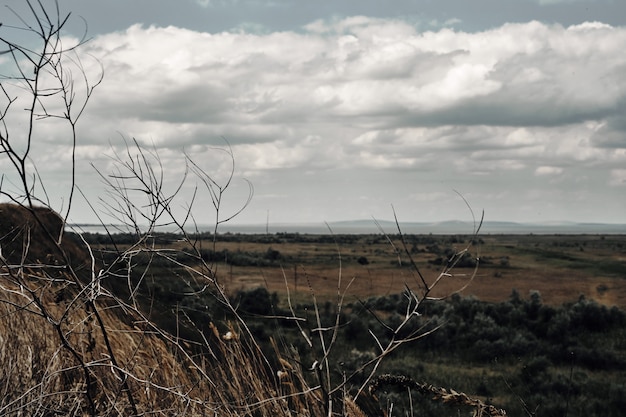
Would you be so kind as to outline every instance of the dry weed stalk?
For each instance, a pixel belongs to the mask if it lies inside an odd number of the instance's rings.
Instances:
[[[254,189],[248,181],[248,196],[239,210],[223,216],[222,201],[234,178],[234,156],[229,144],[220,150],[231,160],[231,170],[221,183],[185,154],[186,170],[169,194],[164,186],[166,176],[157,152],[142,148],[136,141],[122,154],[113,154],[116,171],[110,174],[100,173],[111,199],[102,201],[108,213],[136,236],[134,244],[119,248],[108,231],[115,252],[108,264],[99,263],[85,240],[74,242],[64,232],[76,189],[74,157],[77,137],[77,123],[103,74],[91,83],[76,52],[84,40],[64,48],[61,33],[70,15],[60,14],[58,2],[26,1],[31,17],[17,15],[24,29],[43,43],[39,51],[21,46],[0,33],[0,43],[13,61],[16,73],[2,78],[0,85],[5,105],[0,110],[0,153],[14,167],[14,189],[7,189],[2,175],[0,195],[15,204],[0,207],[6,213],[17,213],[16,226],[0,238],[0,370],[0,385],[5,387],[0,400],[0,414],[41,416],[54,414],[73,415],[214,415],[247,416],[259,415],[364,416],[363,409],[356,405],[377,373],[382,361],[401,346],[419,339],[430,333],[425,325],[404,334],[405,330],[420,317],[420,307],[440,281],[448,277],[469,248],[457,252],[432,283],[428,283],[414,262],[396,218],[402,249],[395,248],[398,258],[407,255],[415,283],[406,283],[407,308],[400,324],[390,325],[374,311],[367,309],[392,336],[387,341],[370,329],[370,333],[378,354],[338,381],[333,380],[331,356],[341,327],[341,314],[350,284],[343,281],[340,250],[334,323],[325,326],[313,291],[314,325],[306,329],[306,319],[296,312],[288,295],[291,316],[281,318],[296,323],[315,359],[306,369],[295,351],[286,356],[276,346],[276,362],[266,356],[220,282],[216,265],[203,259],[201,241],[187,230],[196,225],[192,210],[198,190],[194,189],[191,200],[178,203],[188,177],[193,174],[208,192],[215,214],[214,240],[219,225],[240,213],[249,203]],[[236,321],[224,335],[213,325],[208,329],[196,329],[203,342],[194,344],[157,326],[137,299],[138,289],[158,258],[184,269],[196,293],[210,293]],[[31,156],[37,124],[43,121],[64,123],[69,126],[72,161],[65,211],[59,216],[52,211],[44,183]],[[194,263],[179,262],[173,252],[155,247],[153,233],[165,224],[181,234],[181,244]],[[8,118],[25,101],[28,131],[18,142],[9,134],[13,125]],[[126,300],[108,291],[102,283],[115,280],[126,281],[129,296]],[[454,392],[440,391],[442,399],[472,400]],[[136,269],[134,259],[145,254],[150,261],[140,270]],[[351,387],[357,376],[366,375],[359,387]],[[188,207],[182,216],[177,216],[173,207]],[[18,97],[13,85],[18,83],[25,98]],[[317,380],[311,385],[307,377],[310,371]],[[79,89],[72,74],[78,73]]]
[[[482,225],[482,216],[478,223],[474,217],[474,231],[469,244],[454,254],[433,281],[429,282],[422,273],[412,255],[394,210],[395,222],[400,243],[399,248],[377,222],[375,222],[392,247],[400,264],[408,262],[413,283],[405,282],[406,307],[401,323],[391,324],[364,303],[364,307],[391,337],[386,340],[370,328],[368,331],[377,350],[374,356],[365,360],[353,371],[344,375],[337,381],[330,371],[334,364],[330,360],[332,352],[342,325],[341,318],[345,298],[354,278],[345,285],[342,280],[341,253],[337,244],[338,267],[337,288],[334,322],[328,326],[322,323],[319,305],[305,268],[301,267],[307,280],[313,307],[313,325],[307,323],[307,318],[294,308],[288,281],[284,272],[287,303],[291,316],[281,318],[295,323],[300,334],[306,343],[312,356],[309,372],[313,373],[321,395],[325,409],[324,416],[343,412],[361,402],[360,397],[367,393],[366,388],[374,379],[381,365],[387,357],[400,347],[418,340],[429,335],[440,327],[431,328],[428,322],[424,323],[420,322],[422,303],[426,301],[441,300],[446,297],[431,297],[433,290],[445,279],[456,275],[454,270],[460,261],[467,255]],[[476,265],[471,274],[465,277],[465,283],[454,292],[461,292],[469,285],[476,275],[478,266],[478,257],[476,257]],[[352,381],[364,375],[358,387],[352,387]],[[366,407],[371,411],[373,407]],[[421,324],[415,327],[415,323]]]
[[[9,233],[0,237],[0,303],[3,315],[0,328],[2,370],[0,380],[5,388],[0,403],[0,414],[46,415],[53,413],[68,415],[201,415],[218,413],[225,415],[290,415],[289,401],[298,406],[301,400],[313,411],[317,401],[298,398],[316,395],[305,385],[289,384],[271,375],[269,363],[253,338],[243,336],[233,340],[223,340],[216,332],[203,344],[214,356],[199,355],[188,347],[190,343],[157,327],[140,308],[136,296],[139,284],[131,281],[135,257],[147,253],[151,259],[163,258],[175,263],[175,254],[154,248],[150,236],[159,225],[168,224],[178,228],[196,260],[200,261],[198,268],[178,263],[196,281],[213,290],[216,297],[230,309],[244,335],[251,335],[218,280],[215,268],[202,260],[200,243],[189,236],[185,228],[192,219],[191,207],[180,223],[173,213],[172,206],[188,173],[172,194],[166,194],[163,186],[164,176],[157,153],[146,151],[135,142],[135,148],[127,146],[125,155],[115,155],[119,170],[111,175],[103,175],[114,201],[108,206],[109,214],[119,218],[136,233],[137,241],[129,247],[117,251],[116,259],[106,265],[98,264],[88,244],[70,241],[63,233],[76,188],[74,158],[69,176],[67,205],[63,216],[52,215],[44,181],[38,174],[32,150],[36,142],[36,126],[44,121],[66,123],[69,127],[72,159],[76,150],[77,123],[102,75],[92,84],[85,73],[78,54],[71,57],[85,40],[64,48],[62,31],[70,16],[61,14],[57,2],[45,4],[39,0],[26,2],[29,15],[14,14],[24,27],[2,25],[2,29],[17,29],[32,35],[42,43],[39,51],[13,42],[4,32],[0,33],[0,43],[14,63],[14,74],[4,74],[0,83],[4,105],[0,112],[0,153],[13,166],[15,179],[2,175],[0,194],[16,205],[2,205],[4,220],[10,212],[17,217],[2,228]],[[210,194],[216,213],[216,227],[238,213],[221,218],[222,197],[233,179],[234,161],[229,146],[226,151],[233,163],[233,171],[225,183],[218,183],[187,156],[188,170],[198,176]],[[128,282],[130,298],[126,301],[107,291],[102,282],[122,278]],[[26,135],[10,135],[15,119],[26,115]],[[135,204],[133,190],[144,190],[148,204]],[[78,89],[72,74],[78,74],[82,89]],[[127,185],[134,181],[140,184],[136,189]],[[141,276],[148,274],[150,262]]]
[[[502,409],[498,409],[492,405],[486,404],[480,399],[473,398],[464,393],[449,389],[434,386],[427,383],[419,383],[409,377],[385,374],[377,377],[373,379],[369,387],[369,393],[374,396],[384,386],[392,386],[412,390],[426,396],[430,397],[432,401],[465,406],[473,408],[473,417],[506,417],[506,411]]]

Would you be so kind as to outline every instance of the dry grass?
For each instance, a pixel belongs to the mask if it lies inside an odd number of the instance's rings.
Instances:
[[[275,352],[272,358],[265,356],[240,323],[220,332],[214,323],[205,323],[203,345],[183,340],[160,329],[139,310],[117,298],[92,281],[86,282],[76,274],[73,265],[83,268],[87,277],[93,263],[88,253],[74,242],[71,246],[57,246],[58,256],[47,256],[54,246],[49,237],[58,233],[58,217],[48,212],[36,212],[41,224],[31,222],[27,211],[18,208],[9,233],[4,231],[0,246],[12,249],[3,255],[0,270],[0,361],[0,415],[23,416],[96,416],[161,415],[215,416],[381,416],[385,414],[373,397],[360,389],[353,398],[345,387],[334,387],[322,376],[326,371],[320,367],[316,374],[304,368],[296,352],[291,350],[284,356],[285,348],[274,344]],[[320,361],[326,366],[333,339],[321,340],[324,356]],[[374,369],[383,358],[404,341],[394,340],[375,361]],[[5,205],[1,208],[8,215],[11,207]],[[41,255],[50,262],[39,262]],[[406,321],[414,315],[408,311]],[[69,253],[73,262],[67,263]]]
[[[381,375],[371,382],[370,393],[374,394],[384,386],[392,386],[412,390],[429,397],[434,401],[446,404],[454,404],[473,408],[473,417],[506,417],[506,412],[491,405],[486,404],[481,400],[471,397],[464,393],[453,390],[435,386],[425,383],[419,383],[409,378],[403,376]]]
[[[626,308],[626,281],[622,279],[622,274],[611,274],[598,269],[608,262],[624,263],[626,247],[626,236],[592,236],[493,235],[480,237],[484,240],[480,252],[492,259],[492,263],[482,262],[475,281],[461,294],[467,296],[472,295],[484,301],[493,302],[506,301],[514,288],[523,296],[534,290],[541,293],[543,302],[550,305],[559,305],[576,299],[581,295],[605,305]],[[351,287],[351,294],[362,299],[368,297],[402,292],[406,282],[412,285],[414,279],[409,270],[398,267],[392,252],[386,243],[363,244],[369,237],[364,235],[362,240],[339,245],[343,256],[343,275],[355,279]],[[297,274],[301,277],[298,288],[305,296],[308,290],[304,278],[305,272],[319,297],[333,297],[337,279],[336,258],[336,245],[332,243],[288,243],[272,244],[244,242],[220,242],[217,247],[235,252],[239,250],[263,253],[269,246],[287,256],[297,256]],[[224,283],[233,291],[262,285],[283,295],[285,291],[284,284],[286,273],[290,285],[294,283],[294,264],[284,261],[282,270],[278,267],[232,267],[219,265],[225,278]],[[470,268],[457,268],[457,275],[439,283],[433,295],[448,294],[455,291],[466,276],[474,271]],[[418,253],[413,256],[428,272],[428,276],[435,276],[441,266],[427,264],[437,256],[429,253]],[[552,251],[564,256],[580,259],[579,263],[567,260],[555,261],[541,257],[542,251]],[[367,265],[358,265],[354,258],[364,255],[371,262]],[[507,257],[511,265],[500,268],[499,259]],[[327,261],[315,263],[316,257]],[[588,267],[581,269],[580,263]]]
[[[25,14],[13,13],[23,25],[18,39],[11,39],[12,32],[0,35],[0,44],[10,51],[8,64],[14,74],[0,82],[0,153],[10,161],[9,188],[0,187],[0,196],[18,206],[0,204],[0,388],[0,415],[23,416],[127,416],[131,415],[248,416],[364,416],[356,401],[367,399],[364,390],[383,359],[403,344],[428,334],[416,329],[407,338],[398,336],[418,315],[418,307],[453,268],[444,268],[433,283],[426,281],[412,261],[420,295],[406,286],[409,301],[404,320],[388,329],[394,334],[388,342],[369,332],[381,352],[361,369],[373,368],[350,402],[344,385],[332,385],[329,357],[339,329],[339,313],[335,324],[323,329],[315,298],[316,324],[308,343],[323,353],[310,369],[317,377],[316,385],[309,385],[296,354],[287,361],[277,348],[275,359],[271,361],[262,353],[246,323],[232,305],[214,267],[201,260],[198,243],[186,234],[185,227],[194,221],[192,202],[179,195],[190,175],[211,198],[216,228],[245,209],[253,195],[253,186],[248,181],[248,198],[240,208],[227,216],[221,212],[222,202],[234,176],[235,159],[228,141],[220,154],[232,168],[219,182],[185,153],[185,170],[174,191],[164,186],[167,177],[157,151],[142,148],[137,141],[120,154],[114,152],[113,173],[98,172],[107,189],[100,201],[109,216],[137,232],[137,240],[128,248],[114,252],[116,259],[106,265],[97,265],[88,246],[64,236],[64,227],[78,193],[73,162],[63,201],[65,212],[60,216],[50,209],[46,187],[47,181],[38,174],[36,155],[30,153],[46,130],[39,127],[42,121],[65,124],[70,152],[74,161],[78,136],[76,126],[96,87],[103,81],[104,68],[93,78],[88,74],[78,51],[89,36],[67,43],[64,27],[71,15],[61,11],[58,2],[28,1]],[[175,226],[182,234],[186,245],[201,266],[177,264],[194,279],[201,280],[238,322],[223,334],[208,322],[198,333],[204,336],[204,344],[194,344],[160,329],[139,309],[131,274],[150,275],[149,267],[137,272],[133,257],[141,254],[168,258],[174,252],[158,253],[149,241],[157,225]],[[101,280],[120,279],[128,285],[130,300],[121,300],[101,286]],[[7,123],[16,111],[23,116],[25,110],[30,116],[25,126]],[[25,33],[40,41],[41,50],[20,44]],[[337,281],[337,310],[342,310],[345,287]],[[172,207],[187,207],[187,212],[177,219]],[[382,411],[373,407],[366,415],[381,415]],[[148,231],[141,232],[140,221],[149,224]],[[462,248],[452,265],[468,250]],[[20,97],[12,97],[17,85]]]
[[[78,299],[71,306],[67,300],[57,302],[51,297],[60,291],[69,292],[68,288],[58,289],[51,285],[36,289],[42,293],[42,309],[30,300],[28,292],[2,279],[2,320],[0,324],[2,363],[12,365],[3,367],[2,384],[11,388],[2,399],[0,414],[46,415],[51,414],[80,415],[90,409],[87,398],[87,391],[92,396],[98,413],[104,415],[125,415],[129,408],[124,396],[120,395],[123,388],[118,376],[113,372],[102,335],[95,323],[95,318]],[[147,410],[165,410],[178,402],[176,396],[187,394],[194,384],[193,377],[171,353],[166,344],[154,336],[120,320],[114,310],[104,308],[101,314],[107,328],[110,343],[117,356],[118,364],[128,377],[133,396]],[[60,330],[79,357],[73,356],[56,330]],[[28,281],[34,286],[39,286],[33,273]],[[91,380],[87,381],[83,368],[87,369]]]
[[[0,400],[0,415],[93,415],[131,416],[134,406],[140,415],[292,415],[292,410],[322,416],[322,408],[316,389],[308,387],[298,366],[283,359],[278,360],[283,366],[279,374],[270,370],[263,357],[241,338],[234,328],[226,334],[220,334],[215,326],[207,324],[213,332],[209,340],[211,353],[191,355],[194,350],[186,342],[158,334],[152,327],[113,303],[99,306],[111,348],[115,352],[118,368],[114,369],[102,332],[93,313],[78,298],[66,297],[72,293],[68,286],[46,285],[42,287],[35,272],[24,270],[33,289],[42,295],[40,306],[33,302],[28,290],[15,285],[5,276],[0,277],[0,310],[0,386],[5,387]],[[135,404],[131,406],[124,391],[125,387],[118,373],[121,369]],[[57,331],[57,325],[67,340],[62,341]],[[95,411],[89,403],[89,396],[93,399]],[[65,295],[61,302],[57,297],[61,292]],[[78,355],[73,355],[69,348],[74,349]]]
[[[280,369],[271,369],[269,363],[256,347],[234,327],[227,333],[221,335],[212,323],[206,323],[204,346],[185,341],[160,329],[138,310],[91,283],[83,281],[66,261],[71,256],[73,265],[82,266],[87,277],[92,261],[88,253],[73,241],[56,247],[51,236],[58,233],[61,226],[58,216],[48,210],[35,210],[34,216],[24,208],[2,204],[3,221],[0,233],[0,336],[0,415],[30,416],[71,415],[123,416],[134,415],[222,415],[241,416],[264,415],[293,415],[292,409],[320,416],[322,408],[317,390],[307,385],[297,364],[277,358]]]

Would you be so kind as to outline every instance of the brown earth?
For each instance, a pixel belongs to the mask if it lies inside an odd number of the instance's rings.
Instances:
[[[464,295],[471,295],[486,301],[498,302],[508,299],[514,289],[524,298],[532,291],[539,291],[545,303],[556,305],[577,300],[582,295],[606,305],[626,308],[626,236],[598,236],[594,235],[558,236],[529,235],[525,236],[494,235],[482,237],[482,245],[468,248],[473,257],[480,256],[479,268],[456,268],[438,283],[431,295],[444,296],[460,291]],[[270,248],[279,251],[285,259],[280,266],[254,267],[218,266],[218,275],[230,291],[262,286],[285,296],[288,284],[291,296],[309,298],[312,290],[318,298],[334,298],[338,291],[346,294],[348,300],[401,292],[407,284],[413,291],[422,291],[421,280],[409,265],[407,256],[403,254],[402,266],[398,265],[398,257],[390,244],[385,242],[367,243],[368,236],[348,244],[292,243],[268,244],[245,242],[246,236],[241,236],[242,242],[219,242],[217,250],[263,253]],[[419,252],[412,255],[429,285],[438,277],[442,270],[442,266],[431,264],[438,256],[423,250],[423,245],[418,245]],[[361,256],[366,257],[370,264],[362,265],[356,261]],[[463,250],[466,246],[457,244],[454,250]],[[449,237],[440,236],[436,239],[444,240]],[[401,247],[399,242],[394,242],[397,248]]]

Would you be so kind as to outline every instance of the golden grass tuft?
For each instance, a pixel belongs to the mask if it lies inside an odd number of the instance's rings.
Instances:
[[[95,315],[74,292],[70,284],[49,283],[42,285],[39,271],[25,270],[8,273],[5,268],[0,271],[0,384],[4,388],[0,395],[0,415],[90,415],[126,416],[134,413],[118,371],[122,371],[138,412],[142,415],[225,415],[229,416],[286,415],[323,415],[323,408],[316,390],[308,387],[299,367],[279,357],[284,377],[271,371],[263,356],[231,327],[227,338],[213,324],[208,324],[215,336],[208,339],[212,354],[183,351],[184,343],[155,332],[151,326],[113,302],[99,302],[99,311],[108,336],[108,341],[116,357],[118,369],[113,367],[102,331],[98,325]],[[10,276],[16,274],[29,274],[25,281],[31,288],[19,287]],[[41,301],[33,301],[32,293],[41,295]],[[95,409],[89,404],[88,396],[93,397]],[[78,354],[73,356],[67,345]],[[64,298],[60,301],[58,295],[62,291]],[[85,369],[91,380],[88,384]],[[62,340],[58,330],[67,340]]]
[[[77,297],[57,302],[54,298],[55,285],[35,289],[42,293],[41,306],[31,300],[27,289],[16,286],[4,277],[0,277],[1,298],[0,308],[2,319],[0,323],[0,385],[9,387],[0,400],[0,415],[21,412],[25,415],[38,415],[41,409],[69,415],[81,410],[88,410],[86,395],[88,390],[93,397],[99,413],[103,415],[127,415],[128,405],[121,393],[122,385],[112,366],[102,332],[96,324],[95,316]],[[119,318],[119,309],[109,305],[100,312],[108,334],[109,342],[132,390],[132,395],[145,411],[166,410],[190,397],[201,393],[197,375],[174,355],[170,347],[156,336],[124,321]],[[28,281],[35,288],[39,285],[32,274]],[[89,386],[83,371],[86,367],[91,377]],[[66,344],[78,354],[73,356]],[[64,292],[71,293],[66,286]]]
[[[29,209],[11,204],[0,204],[0,360],[0,415],[46,416],[51,415],[222,415],[233,416],[309,414],[321,415],[323,409],[316,390],[308,387],[299,367],[279,358],[277,363],[282,363],[284,376],[280,377],[254,343],[241,335],[235,326],[222,335],[212,323],[207,323],[205,346],[182,340],[162,330],[140,312],[90,282],[92,259],[76,240],[63,239],[61,244],[56,244],[63,222],[57,214],[46,208]],[[83,266],[84,277],[77,275],[76,268],[69,260]]]

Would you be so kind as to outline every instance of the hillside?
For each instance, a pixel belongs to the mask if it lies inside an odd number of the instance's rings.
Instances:
[[[90,263],[90,255],[73,240],[64,237],[61,245],[55,245],[63,222],[55,212],[42,208],[31,210],[3,203],[0,207],[0,231],[3,261],[0,283],[0,307],[3,319],[0,323],[0,385],[5,387],[0,404],[0,415],[74,415],[96,410],[101,415],[124,415],[130,406],[129,397],[136,402],[135,406],[154,410],[167,409],[178,394],[191,392],[198,376],[188,370],[184,362],[176,358],[165,341],[145,329],[138,317],[122,310],[112,299],[105,297],[98,301],[86,297],[84,277]],[[67,264],[82,267],[82,274],[73,275]],[[122,374],[129,376],[125,384],[119,382]],[[120,395],[124,389],[130,389],[132,396]],[[115,372],[111,352],[119,369]]]
[[[220,415],[250,415],[253,409],[265,415],[281,415],[285,410],[282,401],[272,399],[278,395],[278,382],[267,374],[260,357],[251,353],[244,340],[224,340],[215,326],[209,323],[204,333],[212,350],[210,354],[160,330],[141,312],[100,288],[98,293],[68,267],[65,260],[90,270],[90,255],[75,242],[65,238],[60,246],[54,244],[62,223],[58,215],[46,209],[27,210],[20,207],[4,204],[0,208],[0,241],[3,257],[0,272],[0,377],[0,415],[115,415],[123,416],[148,413],[152,415],[205,415],[220,410]]]
[[[139,253],[150,254],[154,247],[140,239],[111,263],[103,259],[95,266],[85,243],[68,233],[57,243],[63,222],[57,214],[44,208],[28,209],[4,203],[1,207],[0,243],[3,258],[0,267],[0,384],[0,415],[52,416],[60,415],[125,416],[131,415],[320,416],[384,416],[389,405],[375,396],[390,387],[411,391],[442,403],[476,410],[494,416],[504,415],[501,410],[462,393],[418,382],[404,376],[357,372],[359,380],[369,384],[369,388],[354,395],[354,386],[340,382],[334,386],[336,377],[324,368],[336,365],[328,360],[333,342],[321,334],[317,341],[312,328],[308,337],[300,326],[286,325],[285,331],[301,330],[301,336],[310,342],[313,349],[304,349],[308,358],[300,357],[297,347],[285,343],[285,339],[259,335],[259,321],[239,322],[236,310],[241,307],[244,313],[260,306],[261,297],[232,307],[228,298],[219,299],[219,293],[202,292],[187,298],[196,303],[208,294],[216,298],[212,305],[231,306],[231,313],[218,322],[205,321],[218,312],[210,310],[203,321],[190,320],[191,310],[177,314],[174,330],[168,331],[152,320],[151,307],[137,301],[133,288],[137,264],[130,261],[127,278],[116,265]],[[163,304],[168,297],[155,297],[160,309],[178,309],[178,305]],[[120,287],[126,282],[129,290],[121,297],[106,288]],[[283,313],[290,322],[305,320],[292,311]],[[183,329],[195,331],[195,337],[188,339],[180,337]],[[310,364],[310,356],[321,355],[325,357]],[[340,328],[332,325],[328,328],[334,333]],[[106,280],[121,281],[112,286]]]

